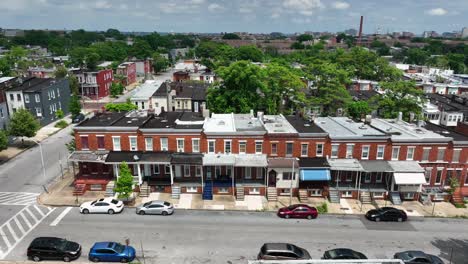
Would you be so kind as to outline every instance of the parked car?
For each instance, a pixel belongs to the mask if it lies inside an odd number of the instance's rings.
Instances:
[[[88,258],[94,262],[101,262],[99,261],[108,262],[120,262],[124,263],[133,261],[135,259],[136,253],[135,249],[133,247],[120,244],[116,242],[96,242],[90,250]]]
[[[383,208],[369,210],[366,214],[365,217],[369,220],[378,222],[381,221],[396,221],[400,222],[408,220],[407,219],[407,215],[405,211],[391,207],[381,207]]]
[[[78,243],[55,237],[38,237],[33,240],[27,249],[27,253],[28,259],[31,259],[36,262],[43,260],[62,260],[66,262],[79,258],[81,254],[81,247]]]
[[[367,257],[362,253],[346,248],[339,248],[330,250],[324,252],[323,259],[343,260],[350,259],[367,259]]]
[[[308,251],[295,245],[287,243],[265,243],[261,248],[257,258],[260,260],[295,260],[312,259]]]
[[[282,218],[303,218],[312,219],[317,218],[318,214],[317,208],[309,206],[305,204],[296,204],[286,207],[280,208],[277,213],[278,216]]]
[[[430,264],[444,264],[444,262],[438,257],[434,255],[423,253],[425,252],[419,251],[407,251],[403,252],[395,253],[394,258],[402,260],[404,263],[409,264],[425,263]]]
[[[154,200],[156,201],[150,201],[146,203],[142,204],[137,207],[136,208],[136,213],[141,215],[150,214],[158,214],[166,216],[166,215],[170,215],[174,213],[174,208],[172,204],[168,202],[159,200]]]
[[[85,119],[85,115],[81,113],[77,115],[72,118],[72,123],[79,123]]]
[[[118,213],[122,212],[124,205],[123,207],[123,202],[112,198],[104,198],[90,202],[86,202],[80,205],[80,212],[84,214],[93,213],[106,213],[111,214]]]

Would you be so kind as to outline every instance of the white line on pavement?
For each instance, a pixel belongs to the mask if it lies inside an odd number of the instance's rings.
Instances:
[[[18,237],[13,229],[10,224],[10,222],[8,222],[6,226],[11,234],[16,241],[18,238]]]
[[[58,224],[66,215],[72,208],[73,207],[67,207],[61,214],[57,216],[57,218],[49,225],[52,226],[57,226]]]
[[[32,206],[37,210],[35,211],[39,211],[38,212],[41,216],[42,218],[44,215],[44,214],[36,205]]]
[[[29,228],[31,228],[32,224],[31,223],[23,213],[18,214],[21,216],[28,227]]]
[[[14,219],[14,220],[16,224],[22,233],[26,232],[25,231],[22,225],[19,221],[17,217],[15,218]]]
[[[35,222],[38,222],[38,220],[36,216],[26,207],[25,209],[25,213],[26,212],[33,218]]]
[[[0,229],[0,237],[1,235],[3,239],[5,243],[5,244],[7,247],[7,248],[11,247],[11,244],[8,239],[6,235],[3,230],[4,229]]]

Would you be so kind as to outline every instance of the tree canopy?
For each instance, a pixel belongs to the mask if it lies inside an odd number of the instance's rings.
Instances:
[[[119,112],[135,110],[137,109],[137,107],[136,105],[129,102],[125,102],[127,103],[109,103],[105,105],[105,109],[108,111],[115,112]]]
[[[13,114],[11,118],[9,123],[9,127],[8,131],[11,136],[22,137],[35,137],[36,133],[40,128],[40,124],[29,111],[23,108],[20,108]]]
[[[227,33],[223,35],[222,39],[241,39],[237,34],[233,33]]]
[[[129,168],[126,162],[122,162],[120,165],[119,170],[119,176],[116,182],[116,184],[114,190],[118,195],[119,198],[129,198],[131,195],[133,191],[133,177]]]
[[[0,130],[0,151],[4,150],[8,148],[8,139],[7,135],[4,130]]]
[[[70,101],[69,110],[72,115],[73,118],[81,113],[81,104],[77,95],[75,94],[74,93],[71,97]]]

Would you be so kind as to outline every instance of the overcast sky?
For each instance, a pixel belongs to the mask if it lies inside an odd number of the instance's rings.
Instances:
[[[468,25],[468,0],[301,0],[132,0],[0,0],[0,27],[6,28],[47,29],[69,29],[104,30],[108,28],[116,28],[122,31],[198,32],[235,32],[239,31],[256,32],[283,32],[287,33],[309,31],[340,31],[350,28],[358,28],[360,15],[365,15],[364,32],[373,33],[379,29],[383,32],[408,31],[420,34],[425,30],[435,30],[439,32],[458,30]]]

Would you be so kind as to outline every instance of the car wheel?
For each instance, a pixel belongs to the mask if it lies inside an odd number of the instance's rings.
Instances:
[[[380,218],[376,217],[378,218],[375,218],[376,223],[377,222],[380,222]]]
[[[398,222],[402,222],[404,220],[402,218],[398,218]]]
[[[95,257],[91,259],[93,263],[94,262],[100,262],[100,259],[96,257]]]
[[[69,256],[64,256],[63,261],[66,262],[70,262],[71,260]]]
[[[122,263],[126,263],[129,261],[125,258],[121,258],[120,261]]]
[[[168,214],[168,212],[167,211],[163,211],[162,214],[163,216],[167,216]]]
[[[89,210],[87,209],[83,209],[82,213],[85,214],[89,214]]]
[[[140,210],[138,214],[141,215],[145,215],[145,211],[141,210],[141,212]]]
[[[113,209],[109,209],[108,212],[109,216],[110,215],[114,214],[114,210]]]
[[[42,260],[41,259],[39,256],[33,256],[32,259],[34,262],[38,262]]]
[[[314,218],[313,217],[312,215],[308,215],[307,218],[308,219],[310,220]]]
[[[289,215],[285,215],[285,218],[288,219],[291,217]]]

